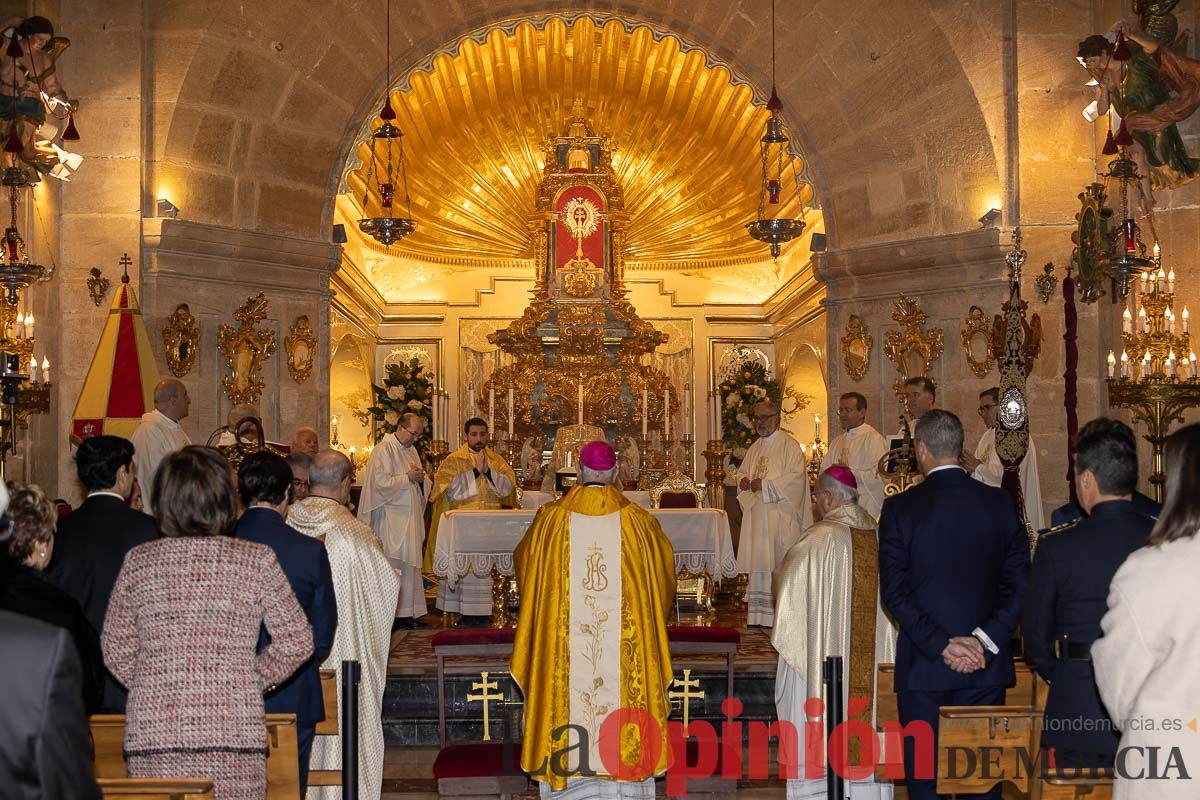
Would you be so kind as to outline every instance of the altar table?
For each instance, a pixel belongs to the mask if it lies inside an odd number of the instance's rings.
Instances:
[[[449,604],[443,601],[461,593],[459,584],[463,581],[486,581],[490,588],[493,567],[500,575],[513,575],[513,551],[534,519],[535,510],[452,510],[443,515],[440,521],[433,563],[434,572],[442,579],[439,588],[439,608],[474,615],[491,614],[490,605],[485,610],[479,597],[472,602],[454,597]],[[677,572],[685,569],[692,573],[706,572],[714,581],[736,576],[736,561],[727,517],[723,509],[654,509],[649,511],[659,522],[673,547]]]
[[[554,499],[553,493],[533,490],[523,492],[521,505],[524,510],[534,510]],[[624,491],[624,496],[632,502],[648,510],[651,510],[652,503],[648,491]]]

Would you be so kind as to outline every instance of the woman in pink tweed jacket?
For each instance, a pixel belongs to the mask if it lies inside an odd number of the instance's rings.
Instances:
[[[192,445],[165,458],[155,476],[151,502],[165,538],[138,546],[127,555],[112,594],[101,639],[107,667],[129,690],[124,746],[131,777],[211,777],[218,800],[260,800],[265,796],[267,736],[263,708],[263,691],[291,675],[313,653],[312,635],[308,622],[270,548],[230,537],[237,519],[228,463],[217,451]],[[265,625],[272,639],[269,647],[256,654],[260,625]]]

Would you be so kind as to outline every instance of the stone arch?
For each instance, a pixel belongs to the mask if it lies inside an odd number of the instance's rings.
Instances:
[[[175,184],[184,193],[184,215],[197,221],[281,232],[315,240],[327,236],[339,170],[359,124],[383,91],[382,3],[269,0],[254,4],[252,16],[233,0],[168,5],[154,12],[155,51],[182,53],[157,90],[151,192]],[[851,15],[837,0],[817,0],[800,10],[779,13],[778,84],[792,126],[810,160],[833,247],[955,232],[973,227],[980,195],[999,192],[998,162],[975,86],[927,0],[874,0]],[[668,0],[616,1],[578,5],[642,20],[676,33],[730,64],[757,86],[770,86],[769,3],[705,4],[686,19]],[[560,0],[529,0],[499,9],[483,0],[449,0],[436,6],[407,4],[393,22],[393,74],[476,29],[524,15],[566,12]]]

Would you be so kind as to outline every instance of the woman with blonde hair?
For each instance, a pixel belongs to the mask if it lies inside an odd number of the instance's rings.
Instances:
[[[1200,738],[1185,726],[1200,705],[1200,606],[1183,601],[1200,573],[1200,453],[1200,423],[1181,428],[1165,441],[1167,491],[1164,506],[1146,546],[1130,555],[1113,578],[1108,597],[1108,611],[1101,623],[1104,636],[1092,645],[1092,657],[1099,693],[1114,723],[1122,732],[1113,800],[1194,800],[1197,791],[1193,775],[1200,767]]]

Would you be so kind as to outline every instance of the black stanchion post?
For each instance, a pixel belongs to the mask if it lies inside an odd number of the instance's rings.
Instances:
[[[834,769],[832,747],[829,737],[843,721],[843,689],[842,685],[843,669],[843,658],[835,656],[826,657],[823,667],[825,688],[826,724],[826,736],[827,740],[826,761],[827,800],[843,800],[845,796],[844,778]]]
[[[340,727],[342,751],[342,796],[344,800],[358,800],[358,754],[359,750],[358,729],[358,703],[361,668],[359,662],[351,660],[343,660],[341,667],[342,682],[341,687],[341,714]]]

